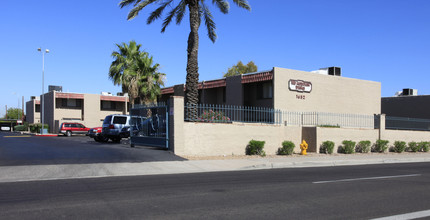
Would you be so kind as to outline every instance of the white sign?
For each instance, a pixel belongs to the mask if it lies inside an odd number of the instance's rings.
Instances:
[[[289,89],[292,91],[303,92],[310,93],[312,90],[312,83],[310,82],[305,81],[301,80],[289,80]]]

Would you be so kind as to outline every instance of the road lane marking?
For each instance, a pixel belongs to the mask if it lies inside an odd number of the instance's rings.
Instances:
[[[387,179],[396,178],[413,177],[417,176],[421,176],[421,174],[411,174],[407,175],[403,175],[389,176],[369,177],[359,178],[347,179],[331,180],[325,181],[321,181],[311,182],[315,184],[327,183],[344,182],[356,181],[367,180]]]
[[[25,135],[23,136],[4,136],[4,138],[10,138],[23,137],[32,137],[29,135]]]
[[[409,213],[385,217],[372,219],[373,220],[399,220],[414,219],[428,217],[430,216],[430,210],[424,210],[426,211],[421,211]]]

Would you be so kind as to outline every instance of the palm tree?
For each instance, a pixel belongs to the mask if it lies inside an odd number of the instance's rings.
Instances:
[[[142,59],[139,59],[137,63],[137,71],[140,76],[139,83],[139,91],[140,103],[148,105],[156,102],[158,97],[161,95],[161,86],[164,86],[165,74],[159,72],[160,65],[157,63],[153,64],[153,57],[146,53],[142,57]]]
[[[215,42],[217,36],[215,32],[216,27],[211,13],[204,0],[180,0],[178,4],[170,11],[164,19],[161,31],[163,33],[168,25],[170,24],[173,18],[176,18],[176,23],[180,24],[185,14],[187,7],[189,11],[190,32],[188,37],[186,79],[186,99],[188,103],[195,105],[198,103],[198,82],[199,78],[198,69],[198,54],[199,38],[198,31],[201,22],[201,18],[203,16],[208,33],[208,36],[212,42]],[[151,3],[159,3],[160,6],[154,11],[150,15],[147,20],[147,24],[150,24],[161,16],[166,7],[172,4],[173,0],[123,0],[118,4],[122,8],[129,5],[134,5],[128,15],[128,20],[135,18],[141,10]],[[222,13],[227,14],[230,7],[227,0],[212,0],[212,3],[218,7]],[[250,6],[246,0],[232,0],[236,5],[247,10],[251,10]],[[196,116],[196,112],[192,111],[192,116]]]
[[[142,57],[145,52],[140,51],[141,44],[136,44],[136,42],[131,40],[128,45],[125,43],[120,44],[116,44],[118,51],[112,52],[112,56],[115,60],[111,64],[109,71],[109,78],[113,81],[114,85],[121,85],[123,93],[127,92],[129,95],[131,104],[134,105],[135,100],[138,96],[139,89],[138,88],[138,82],[140,78],[141,78],[136,70],[136,64],[138,60]]]

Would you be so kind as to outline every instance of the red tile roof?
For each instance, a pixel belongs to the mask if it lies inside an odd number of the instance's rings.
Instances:
[[[249,83],[251,83],[265,81],[273,80],[273,72],[271,71],[266,72],[259,73],[247,75],[242,75],[242,81],[241,79],[242,84]]]

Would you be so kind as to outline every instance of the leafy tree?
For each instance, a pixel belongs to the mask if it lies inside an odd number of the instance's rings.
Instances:
[[[147,24],[150,24],[160,18],[166,8],[171,8],[170,12],[166,16],[163,21],[161,32],[163,33],[174,17],[177,24],[180,24],[185,14],[187,7],[189,11],[189,17],[190,31],[188,39],[187,56],[186,94],[186,100],[191,104],[198,104],[198,82],[199,78],[198,69],[198,56],[199,36],[198,32],[201,22],[201,18],[203,17],[207,31],[208,36],[212,42],[215,42],[217,36],[215,32],[216,26],[211,13],[207,5],[205,0],[180,0],[176,6],[172,6],[173,0],[123,0],[118,4],[122,8],[129,5],[134,5],[128,15],[128,20],[135,18],[141,10],[151,3],[158,3],[159,7],[154,11],[150,15],[147,19]],[[227,14],[229,11],[230,6],[227,0],[212,0],[212,3],[219,8],[222,13]],[[236,5],[247,10],[251,10],[250,6],[246,0],[232,0]],[[196,117],[197,111],[193,111],[192,115]]]
[[[19,119],[23,118],[24,114],[23,115],[22,109],[16,108],[8,108],[7,111],[5,118],[6,119]]]
[[[224,74],[223,77],[227,77],[232,76],[239,75],[247,73],[257,72],[258,70],[258,68],[253,61],[248,62],[245,66],[240,60],[237,64],[228,69],[227,73]]]

